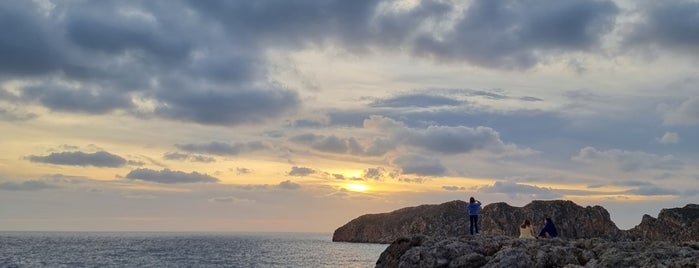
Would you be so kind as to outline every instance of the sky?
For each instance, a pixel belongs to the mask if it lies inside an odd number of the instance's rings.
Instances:
[[[362,214],[387,212],[405,207],[475,198],[486,204],[501,202],[520,207],[534,200],[569,199],[582,206],[603,205],[621,230],[639,224],[644,213],[656,217],[660,210],[699,202],[699,1],[521,0],[489,1],[395,0],[162,1],[0,0],[0,226],[0,230],[82,231],[232,231],[330,232]]]

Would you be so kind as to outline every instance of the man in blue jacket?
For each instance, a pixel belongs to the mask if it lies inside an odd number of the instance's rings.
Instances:
[[[470,201],[467,207],[469,215],[470,225],[470,234],[474,236],[474,228],[476,234],[479,233],[478,222],[478,214],[481,204],[481,202],[474,199],[474,197],[470,197]]]

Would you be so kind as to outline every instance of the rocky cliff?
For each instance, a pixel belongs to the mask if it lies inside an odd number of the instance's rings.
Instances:
[[[647,240],[639,241],[612,241],[598,238],[573,240],[563,239],[522,239],[506,236],[481,236],[436,238],[420,236],[398,239],[383,252],[376,263],[376,267],[699,267],[699,242],[655,242]]]
[[[657,241],[661,240],[672,241],[686,241],[690,240],[699,241],[699,205],[695,204],[689,204],[682,208],[663,209],[659,214],[657,219],[648,215],[644,215],[640,224],[628,231],[630,237]]]
[[[468,216],[464,211],[466,202],[460,201],[452,201],[438,205],[424,205],[400,209],[389,213],[373,214],[369,214],[361,216],[353,220],[341,227],[335,230],[332,241],[380,243],[390,243],[400,237],[406,237],[415,234],[421,234],[433,236],[464,236],[469,231],[464,229],[464,226],[468,226]]]
[[[467,235],[469,225],[468,216],[465,208],[467,203],[463,201],[453,201],[437,205],[425,205],[400,209],[389,213],[371,214],[358,217],[336,230],[333,236],[334,241],[381,243],[390,243],[401,237],[409,237],[416,234],[421,234],[431,236],[451,236],[458,237]],[[480,218],[482,234],[489,235],[497,235],[518,236],[518,226],[526,219],[531,220],[535,230],[542,228],[544,217],[551,217],[559,230],[559,236],[566,238],[582,238],[599,237],[614,238],[620,236],[621,232],[611,220],[608,212],[600,206],[590,207],[582,207],[570,201],[553,200],[555,201],[534,201],[523,207],[514,207],[504,203],[495,203],[484,206],[481,212]]]

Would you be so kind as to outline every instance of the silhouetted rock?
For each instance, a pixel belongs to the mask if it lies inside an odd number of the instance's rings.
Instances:
[[[682,208],[661,209],[657,219],[648,215],[644,215],[640,224],[628,231],[630,237],[638,239],[642,239],[658,241],[695,241],[699,240],[699,205],[695,204],[689,204]]]
[[[437,205],[425,205],[400,209],[389,213],[362,215],[334,231],[333,241],[380,243],[390,243],[400,237],[410,237],[416,234],[431,236],[452,236],[456,237],[468,235],[469,222],[466,208],[467,202],[457,200]],[[570,201],[552,200],[554,201],[534,201],[523,207],[514,207],[504,203],[495,203],[484,206],[480,214],[481,234],[518,236],[518,227],[526,218],[531,220],[535,230],[539,230],[543,225],[544,218],[548,217],[552,218],[558,230],[560,236],[566,238],[587,238],[596,237],[615,238],[621,236],[621,232],[611,220],[608,212],[602,206],[582,207]]]
[[[573,240],[563,239],[522,239],[506,236],[481,236],[437,238],[421,236],[398,239],[385,250],[377,261],[376,267],[583,267],[696,267],[699,262],[699,243],[694,242],[673,243],[669,242],[635,241],[612,241],[598,238]]]
[[[333,235],[333,241],[376,243],[390,243],[401,237],[409,237],[416,234],[422,234],[432,236],[463,236],[467,231],[464,227],[468,228],[468,216],[465,212],[465,207],[466,203],[462,201],[452,201],[438,205],[423,205],[415,207],[409,207],[397,210],[389,213],[373,214],[363,215],[336,229]]]

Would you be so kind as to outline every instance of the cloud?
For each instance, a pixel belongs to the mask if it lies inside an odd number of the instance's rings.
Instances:
[[[43,181],[33,180],[28,181],[16,182],[8,182],[0,183],[0,190],[15,191],[35,191],[54,188],[58,187],[47,183]]]
[[[699,47],[699,36],[696,32],[699,23],[696,19],[696,15],[699,11],[699,3],[695,1],[644,1],[639,7],[639,21],[634,24],[632,32],[626,38],[624,42],[627,47],[652,47],[666,49],[668,48],[682,51],[695,52]]]
[[[462,102],[448,97],[438,96],[426,94],[410,94],[408,95],[402,95],[390,98],[384,99],[380,99],[375,101],[370,104],[371,107],[389,107],[393,108],[412,107],[418,107],[423,108],[428,107],[451,106],[457,106],[462,104]]]
[[[556,192],[550,188],[540,187],[528,185],[505,181],[497,181],[491,186],[485,186],[480,188],[480,191],[486,193],[499,193],[506,194],[512,196],[526,196],[530,197],[534,199],[553,199],[562,197],[562,195]]]
[[[642,185],[638,187],[627,191],[626,192],[626,193],[631,194],[647,196],[666,195],[677,195],[681,194],[681,192],[677,190],[660,187],[653,185]]]
[[[251,152],[260,150],[268,148],[267,146],[261,142],[254,141],[252,142],[241,142],[232,144],[221,142],[215,142],[196,144],[177,144],[175,145],[178,149],[189,152],[201,153],[226,156],[229,155],[236,155],[247,152]]]
[[[406,155],[402,155],[394,159],[393,163],[401,168],[403,174],[411,174],[427,176],[437,176],[444,175],[447,170],[437,158],[433,158],[421,155],[413,154]]]
[[[248,199],[240,198],[239,198],[231,196],[226,196],[222,197],[218,197],[210,198],[209,201],[211,202],[224,203],[243,204],[253,203],[256,201]]]
[[[0,121],[26,121],[34,119],[38,117],[38,115],[34,113],[24,112],[19,110],[15,108],[11,108],[5,109],[7,108],[0,107]]]
[[[657,111],[662,114],[663,118],[663,122],[665,125],[676,126],[690,126],[699,125],[699,97],[691,97],[678,104],[671,104],[665,103],[658,105]]]
[[[237,167],[236,170],[236,174],[239,175],[245,174],[249,174],[253,172],[251,169],[247,168],[245,168]]]
[[[498,1],[478,0],[473,2],[462,12],[462,18],[454,23],[453,29],[438,34],[422,34],[416,41],[414,52],[446,60],[462,59],[483,66],[505,68],[528,68],[540,62],[544,55],[566,52],[592,50],[600,43],[604,35],[612,30],[618,10],[617,6],[611,1],[586,1],[582,0],[570,1]]]
[[[140,168],[133,170],[126,175],[126,178],[134,180],[139,180],[167,184],[190,183],[215,183],[219,181],[217,178],[196,172],[187,173],[180,171],[173,171],[169,169],[164,169],[160,171]]]
[[[293,176],[308,176],[308,175],[316,173],[316,171],[310,168],[304,167],[300,167],[294,166],[288,174],[288,175]]]
[[[272,90],[259,89],[255,90],[215,91],[188,91],[175,94],[168,92],[162,92],[160,98],[161,104],[155,109],[155,113],[166,118],[199,123],[209,125],[235,125],[247,123],[256,123],[290,113],[298,107],[300,103],[297,93],[287,90]]]
[[[447,191],[465,191],[466,189],[465,187],[453,186],[442,186],[442,190],[443,189]]]
[[[278,187],[282,189],[291,190],[301,189],[301,185],[297,183],[295,183],[289,180],[287,180],[279,183]]]
[[[164,159],[169,160],[176,160],[183,161],[187,160],[193,162],[209,163],[217,161],[214,159],[216,158],[199,155],[175,152],[168,152],[163,155]]]
[[[401,123],[389,118],[380,116],[372,116],[364,121],[365,128],[374,129],[390,133],[393,143],[425,149],[435,152],[449,154],[468,153],[477,150],[487,150],[495,152],[500,152],[512,149],[501,140],[498,132],[491,128],[479,126],[474,128],[462,126],[448,126],[432,125],[424,129],[410,128]]]
[[[678,170],[684,168],[684,163],[678,159],[671,155],[660,156],[643,152],[633,152],[616,149],[608,150],[599,150],[593,147],[586,147],[581,149],[577,155],[572,157],[572,160],[582,163],[603,165],[606,164],[616,164],[622,171],[629,172],[652,169],[671,170]]]
[[[55,111],[73,112],[77,113],[96,114],[103,114],[111,112],[118,109],[130,109],[133,105],[130,95],[105,89],[92,88],[88,89],[84,88],[70,88],[53,85],[44,85],[25,88],[22,92],[22,98],[28,101],[36,101],[42,104],[43,106]]]
[[[127,163],[126,159],[116,155],[103,151],[92,153],[87,153],[76,151],[78,152],[68,152],[52,153],[46,156],[28,156],[27,158],[32,162],[44,163],[60,165],[83,166],[108,167],[120,167],[126,165]]]
[[[364,173],[363,177],[369,179],[380,180],[385,172],[385,171],[383,168],[379,167],[375,168],[369,168],[364,171]]]
[[[680,139],[679,135],[677,133],[673,132],[666,132],[662,137],[657,140],[662,144],[675,144],[679,143]]]
[[[309,134],[303,134],[292,137],[289,140],[295,143],[306,145],[318,151],[339,154],[365,155],[368,156],[379,156],[383,155],[391,149],[395,148],[395,144],[388,140],[383,138],[376,138],[370,141],[369,145],[365,146],[361,145],[359,140],[353,137],[344,138],[333,135],[328,136],[312,134],[308,133]]]

